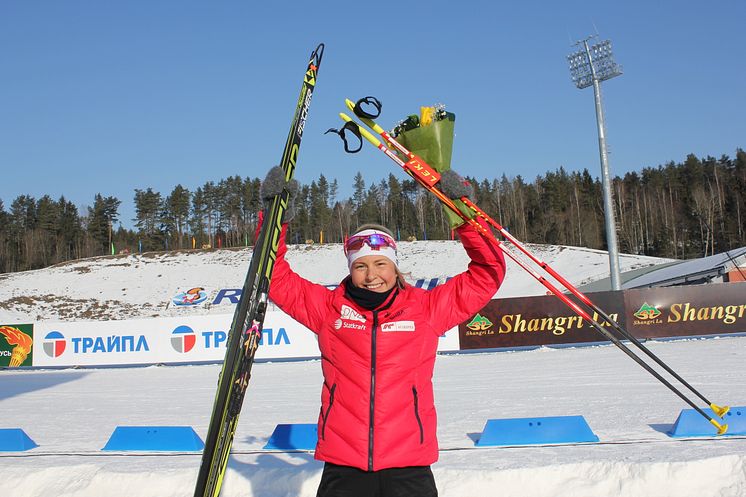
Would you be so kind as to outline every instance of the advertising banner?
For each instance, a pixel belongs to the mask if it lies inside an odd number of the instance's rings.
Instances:
[[[36,322],[36,333],[40,346],[34,349],[33,366],[87,366],[188,363],[197,362],[218,362],[223,360],[229,330],[233,314],[220,315],[95,322]],[[316,335],[281,311],[268,311],[264,323],[260,345],[256,354],[256,360],[311,358],[320,357]],[[459,351],[458,332],[455,328],[439,341],[439,351]]]
[[[33,366],[33,357],[32,353],[33,345],[34,328],[33,324],[10,324],[8,325],[0,325],[0,367],[10,367]]]
[[[736,333],[746,333],[746,283],[683,286],[589,293],[588,297],[601,309],[636,338],[644,339],[653,338],[697,336]],[[462,350],[477,349],[512,348],[606,341],[608,340],[577,315],[555,295],[547,296],[500,299],[493,300],[481,311],[459,327],[460,346]],[[606,324],[599,316],[593,315],[600,324]]]
[[[460,345],[462,350],[486,348],[513,348],[554,344],[560,344],[604,341],[607,340],[554,295],[493,300],[469,321],[459,326]],[[593,301],[613,319],[623,325],[624,303],[622,292],[600,292],[592,294]],[[594,316],[600,322],[604,322],[598,316]]]
[[[627,329],[637,338],[675,337],[739,333],[746,333],[746,283],[720,284],[641,289],[625,291]]]
[[[95,322],[39,322],[36,326],[38,339],[43,345],[35,351],[34,366],[113,365],[138,364],[157,364],[223,361],[227,338],[233,315],[223,315]],[[315,335],[282,312],[267,312],[260,345],[256,355],[256,359],[318,357],[319,353]]]
[[[87,366],[216,362],[222,361],[233,314],[96,322],[46,322],[0,325],[0,367],[39,366]],[[596,304],[632,334],[640,339],[738,333],[746,333],[746,282],[591,293],[587,294]],[[590,326],[554,295],[494,300],[467,321],[449,332],[439,340],[438,352],[465,350],[513,348],[596,342],[605,342],[606,338]],[[320,355],[315,334],[279,310],[275,309],[267,312],[260,346],[256,356],[258,360],[316,358]],[[200,289],[186,295],[196,295],[194,302],[204,297]]]
[[[242,293],[242,288],[211,288],[203,286],[178,287],[173,294],[169,296],[165,304],[166,308],[177,308],[182,309],[186,312],[196,309],[212,308],[218,306],[225,306],[227,314],[229,308],[238,304]],[[451,278],[440,278],[418,279],[409,282],[415,287],[431,290],[450,279]],[[337,287],[338,283],[324,284],[326,288],[333,289]]]

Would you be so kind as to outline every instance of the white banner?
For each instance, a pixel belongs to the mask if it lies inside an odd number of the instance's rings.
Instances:
[[[87,366],[216,362],[223,361],[228,333],[233,315],[219,315],[94,322],[36,322],[34,328],[33,366]],[[281,311],[268,311],[264,323],[261,342],[256,354],[256,359],[320,358],[316,335]],[[438,351],[459,351],[458,328],[453,328],[439,343]]]
[[[36,343],[34,349],[34,366],[112,365],[127,364],[147,364],[222,361],[225,354],[225,348],[232,315],[214,315],[208,316],[93,322],[38,322],[35,327]],[[260,345],[256,355],[257,359],[318,358],[319,353],[315,335],[283,312],[267,312]]]

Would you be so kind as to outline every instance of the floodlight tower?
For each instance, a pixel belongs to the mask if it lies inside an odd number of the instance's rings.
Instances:
[[[578,89],[583,89],[592,85],[594,90],[602,180],[606,236],[610,265],[611,290],[621,290],[621,285],[616,228],[614,215],[611,185],[606,144],[604,118],[602,106],[600,86],[601,82],[622,74],[621,68],[613,59],[610,40],[605,40],[589,47],[588,41],[595,37],[590,37],[576,43],[575,47],[582,44],[582,49],[567,56],[570,67],[572,80]]]

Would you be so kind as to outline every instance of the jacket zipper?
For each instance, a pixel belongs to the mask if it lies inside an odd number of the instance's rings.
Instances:
[[[387,302],[377,309],[372,311],[373,319],[371,334],[371,370],[369,416],[369,435],[368,458],[368,470],[373,472],[374,456],[373,458],[374,444],[374,421],[376,370],[376,336],[378,325],[378,316],[380,312],[390,308],[399,292],[396,288],[393,293],[389,298]]]
[[[321,436],[322,440],[325,440],[325,430],[327,422],[328,417],[332,408],[334,401],[334,397],[337,384],[335,382],[330,389],[330,397],[329,404],[328,408],[326,412],[323,416],[323,422]]]
[[[416,419],[419,427],[420,439],[420,444],[424,444],[424,432],[423,427],[419,413],[418,393],[415,386],[412,387],[414,402],[414,410]]]
[[[374,430],[374,415],[375,393],[376,363],[376,332],[378,324],[378,314],[375,310],[373,313],[373,323],[371,341],[371,371],[370,394],[369,417],[369,444],[368,467],[368,471],[373,471]]]

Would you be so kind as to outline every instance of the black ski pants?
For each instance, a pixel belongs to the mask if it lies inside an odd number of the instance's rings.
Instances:
[[[327,462],[324,467],[317,497],[437,497],[437,490],[430,466],[418,466],[399,468],[392,468],[371,472],[364,471],[357,468],[332,464]]]

